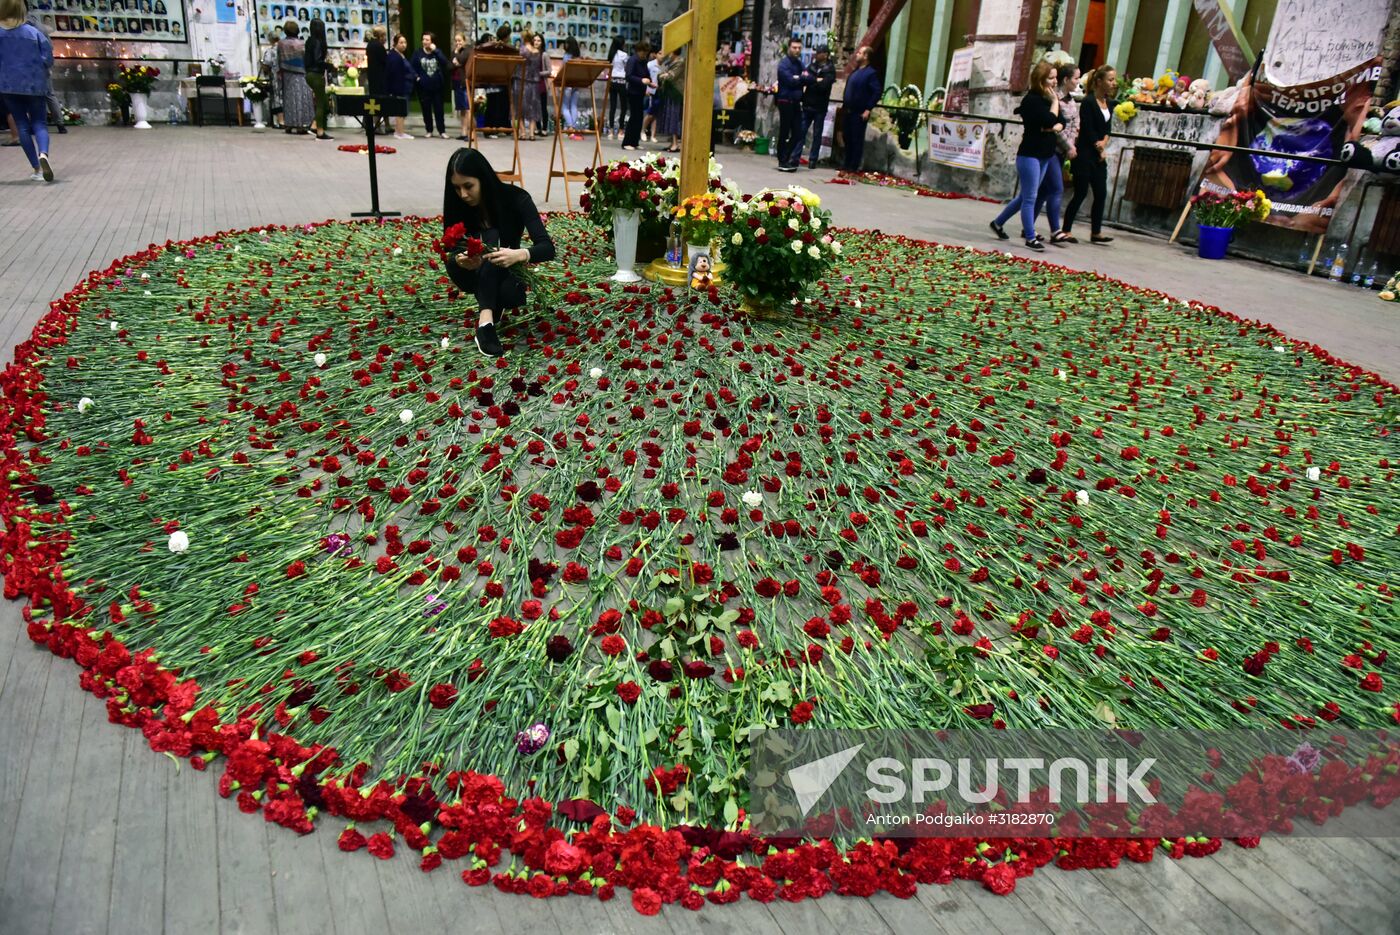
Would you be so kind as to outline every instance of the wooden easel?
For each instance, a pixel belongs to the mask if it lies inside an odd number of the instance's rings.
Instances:
[[[546,194],[547,202],[554,178],[563,178],[567,207],[571,208],[569,181],[582,182],[587,178],[583,171],[570,171],[567,166],[564,134],[562,101],[565,90],[587,88],[590,92],[591,121],[594,150],[590,168],[596,169],[601,161],[600,115],[605,112],[607,91],[605,86],[603,107],[599,108],[595,89],[597,81],[610,73],[610,62],[590,59],[573,59],[564,64],[553,76],[550,82],[555,113],[554,136]],[[556,155],[560,169],[555,169]]]
[[[520,158],[518,116],[522,111],[525,59],[520,55],[473,54],[468,62],[467,81],[467,95],[469,103],[474,100],[476,88],[483,86],[504,86],[510,104],[511,120],[509,127],[477,127],[474,120],[468,122],[468,145],[477,149],[476,137],[479,132],[510,133],[513,139],[513,161],[509,172],[496,171],[500,181],[523,184],[522,163]],[[518,77],[520,90],[511,100],[511,88]]]

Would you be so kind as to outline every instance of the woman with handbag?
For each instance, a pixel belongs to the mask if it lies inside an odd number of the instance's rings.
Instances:
[[[1058,169],[1056,150],[1057,133],[1063,126],[1056,89],[1057,69],[1052,62],[1042,59],[1032,69],[1029,90],[1015,111],[1022,118],[1023,132],[1015,162],[1021,190],[990,223],[990,228],[998,238],[1004,240],[1009,238],[1003,227],[1006,221],[1019,212],[1021,216],[1025,243],[1028,248],[1038,252],[1045,250],[1044,243],[1035,232],[1036,205],[1039,192],[1048,172],[1053,168]],[[1059,227],[1059,185],[1051,188],[1047,207],[1052,231]]]
[[[312,93],[315,103],[315,118],[310,126],[317,140],[333,140],[326,132],[328,113],[327,72],[334,70],[328,59],[328,47],[324,21],[318,17],[311,20],[308,37],[305,43],[304,61],[306,72],[306,82]]]

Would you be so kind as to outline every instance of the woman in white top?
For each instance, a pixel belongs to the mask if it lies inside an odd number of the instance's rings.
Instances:
[[[621,136],[627,112],[627,94],[626,67],[629,56],[621,36],[614,36],[607,58],[611,61],[610,85],[608,92],[608,119],[604,134],[617,138]]]

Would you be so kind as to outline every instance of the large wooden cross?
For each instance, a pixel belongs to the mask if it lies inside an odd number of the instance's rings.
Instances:
[[[717,37],[719,23],[743,10],[743,0],[691,0],[690,10],[664,25],[662,37],[662,52],[670,53],[689,45],[686,65],[680,163],[679,195],[681,199],[704,193],[708,186],[708,165],[710,155]]]

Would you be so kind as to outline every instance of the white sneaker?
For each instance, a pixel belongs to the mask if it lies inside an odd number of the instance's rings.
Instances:
[[[42,179],[46,182],[52,182],[54,179],[54,173],[48,155],[44,153],[39,154],[40,172]]]
[[[445,140],[449,139],[448,134],[444,132],[439,134],[439,138],[443,140]]]
[[[30,181],[44,182],[44,176],[39,172],[34,172],[30,177]]]
[[[394,138],[398,140],[411,140],[415,138],[412,135],[405,133],[395,133]]]

